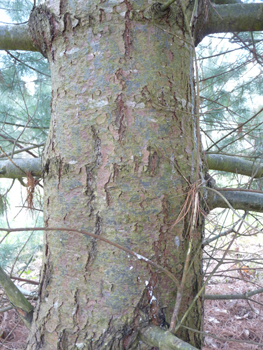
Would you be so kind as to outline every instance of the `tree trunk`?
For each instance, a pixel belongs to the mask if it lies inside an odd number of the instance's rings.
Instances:
[[[187,272],[178,317],[180,319],[201,287],[201,252],[202,218],[193,229],[194,215],[192,209],[193,196],[187,197],[199,175],[199,150],[195,111],[195,98],[193,74],[193,61],[194,51],[180,6],[162,13],[149,8],[147,0],[133,2],[116,0],[106,1],[51,1],[35,9],[30,18],[31,31],[35,44],[49,60],[52,78],[52,117],[43,159],[45,195],[44,208],[46,226],[81,229],[107,238],[139,254],[137,259],[111,245],[81,234],[58,231],[46,233],[39,303],[35,310],[32,330],[27,349],[150,349],[138,339],[138,330],[151,323],[167,330],[178,293],[176,283],[165,274],[151,267],[141,256],[148,258],[174,274],[180,283],[187,255],[190,251],[190,266]],[[200,299],[190,311],[184,325],[198,330],[202,329],[202,300]],[[201,336],[181,327],[175,335],[197,347],[201,347]],[[187,198],[190,210],[181,211]],[[181,212],[181,220],[174,225]]]

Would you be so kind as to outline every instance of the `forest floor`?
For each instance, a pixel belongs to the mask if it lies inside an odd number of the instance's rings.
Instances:
[[[250,350],[263,349],[263,345],[258,345],[263,343],[263,293],[252,296],[249,300],[240,299],[220,300],[205,300],[204,329],[209,335],[206,335],[203,350],[225,349],[232,350]],[[219,294],[243,294],[250,291],[260,289],[262,284],[259,280],[259,274],[255,274],[255,269],[243,268],[232,268],[228,268],[228,277],[224,266],[224,277],[220,276],[220,270],[217,276],[213,276],[206,288],[206,294],[212,295]],[[0,349],[14,349],[19,350],[24,349],[29,331],[27,329],[20,320],[15,310],[12,309],[5,312],[0,313]],[[0,292],[0,309],[7,305],[1,297],[1,289]],[[24,285],[23,288],[28,288]]]
[[[227,252],[221,265],[216,265],[221,261],[224,252],[229,243],[229,237],[218,240],[218,244],[214,243],[204,248],[204,270],[206,279],[216,266],[219,267],[209,281],[205,291],[205,295],[227,295],[229,299],[205,300],[204,325],[204,331],[210,336],[206,335],[204,345],[202,350],[223,349],[234,350],[250,350],[263,349],[263,272],[262,262],[263,256],[262,235],[252,235],[248,233],[233,242],[231,249]]]
[[[263,293],[251,297],[254,301],[243,300],[239,299],[221,300],[205,300],[204,330],[212,336],[205,336],[205,343],[203,350],[217,349],[240,350],[250,350],[263,349],[263,345],[260,346],[255,344],[263,344]],[[210,284],[206,289],[206,294],[243,294],[252,290],[251,285],[251,281],[246,281],[241,279],[231,283]],[[260,289],[255,285],[254,290]]]
[[[241,350],[251,350],[262,349],[263,346],[254,345],[253,343],[263,343],[263,294],[259,294],[251,298],[262,304],[252,303],[245,300],[206,300],[205,305],[204,330],[213,336],[205,336],[205,344],[202,350],[218,349]],[[13,309],[0,314],[0,340],[1,342],[0,349],[14,349],[18,350],[23,349],[26,343],[26,339],[28,334],[28,330],[19,319],[19,317]],[[206,289],[206,294],[241,294],[247,292],[248,282],[241,280],[230,283],[210,284]]]

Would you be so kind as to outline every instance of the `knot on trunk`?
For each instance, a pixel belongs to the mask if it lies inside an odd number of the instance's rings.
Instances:
[[[166,9],[163,10],[163,4],[159,3],[160,2],[155,2],[145,11],[144,16],[145,18],[155,20],[161,20],[166,16],[170,14],[170,8]]]
[[[47,51],[51,51],[52,43],[54,39],[60,32],[59,18],[52,13],[48,7],[44,5],[41,5],[34,8],[31,12],[28,25],[33,42],[34,46],[43,54],[43,56],[47,58]]]

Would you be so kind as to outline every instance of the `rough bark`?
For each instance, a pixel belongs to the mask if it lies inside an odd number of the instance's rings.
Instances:
[[[199,1],[199,13],[196,19],[194,29],[195,43],[197,46],[205,36],[213,33],[232,32],[257,31],[263,30],[263,4],[259,3],[243,3],[239,0],[216,0],[213,2],[203,1]],[[15,50],[40,51],[45,56],[45,46],[52,36],[58,31],[63,32],[65,24],[63,16],[57,16],[55,21],[47,16],[45,20],[50,21],[50,27],[43,32],[39,31],[38,35],[41,37],[42,33],[48,34],[40,46],[40,41],[35,37],[31,38],[29,34],[28,25],[6,25],[0,26],[0,49],[5,50]],[[73,26],[77,26],[80,17],[71,18]],[[59,3],[54,7],[58,8],[60,6]],[[129,13],[134,15],[133,9]],[[60,15],[59,10],[56,14]],[[181,2],[186,4],[186,1]]]
[[[50,8],[41,7],[34,11],[30,20],[34,41],[50,62],[52,81],[52,112],[51,127],[43,158],[45,195],[45,221],[47,226],[78,228],[101,235],[121,244],[141,255],[151,259],[174,274],[180,281],[190,240],[192,245],[190,258],[191,264],[183,290],[181,306],[178,315],[180,319],[201,286],[201,253],[202,219],[193,231],[188,213],[176,226],[172,226],[181,210],[193,183],[197,180],[200,163],[194,106],[193,51],[180,6],[159,16],[149,9],[148,2],[110,1],[80,1],[47,3]],[[161,273],[156,272],[125,253],[100,241],[73,233],[57,231],[46,233],[44,259],[39,303],[34,314],[34,324],[27,349],[146,349],[147,345],[139,344],[138,331],[150,323],[165,328],[170,321],[177,293],[174,282]],[[202,329],[202,303],[200,299],[191,311],[186,323],[190,328]],[[201,347],[202,338],[199,334],[180,329],[177,335],[197,347]]]
[[[157,6],[150,8],[146,0],[135,2],[116,0],[106,1],[50,1],[33,11],[29,22],[34,45],[49,60],[52,77],[52,113],[51,126],[43,158],[45,193],[45,222],[48,227],[73,227],[101,235],[125,246],[138,254],[151,259],[175,275],[181,281],[186,255],[191,246],[191,267],[188,271],[178,315],[179,320],[201,287],[201,263],[202,219],[193,230],[191,210],[174,226],[186,200],[193,204],[193,184],[200,179],[201,163],[198,151],[200,147],[196,120],[193,77],[193,49],[182,9],[179,4],[159,15]],[[27,350],[82,349],[146,349],[147,345],[139,344],[140,330],[151,324],[166,329],[171,317],[178,292],[177,286],[162,273],[152,270],[127,254],[101,241],[71,232],[57,230],[46,233],[39,302],[35,310],[31,335],[28,342]],[[235,4],[231,5],[215,5],[203,12],[195,27],[196,43],[209,33],[262,29],[262,4]],[[193,329],[202,329],[202,299],[190,311],[185,324]],[[9,40],[0,42],[1,49],[35,49],[29,45],[27,37],[18,43],[9,32]],[[200,348],[202,337],[191,331],[179,329],[177,336]],[[182,0],[188,19],[192,16],[191,2]],[[0,38],[4,37],[7,32],[1,31]],[[219,21],[215,8],[221,17]]]
[[[216,170],[235,173],[248,176],[252,176],[254,178],[261,178],[263,175],[263,166],[262,162],[254,162],[237,157],[228,156],[217,154],[208,154],[206,158],[209,170]],[[40,158],[22,158],[18,159],[13,159],[13,162],[17,165],[15,165],[9,160],[0,161],[0,178],[18,178],[25,177],[27,172],[31,172],[33,176],[37,176],[38,177],[42,176],[42,166]]]
[[[215,155],[207,155],[207,162],[210,169],[237,173],[258,178],[262,176],[262,167],[261,163],[256,164],[253,162],[248,161],[235,157]],[[0,161],[0,178],[13,178],[13,179],[25,177],[28,171],[34,176],[41,177],[43,172],[40,158],[32,158],[28,159],[13,159],[14,164],[10,160]],[[227,197],[234,209],[242,209],[246,210],[248,207],[251,210],[258,212],[263,212],[263,195],[259,191],[253,192],[248,190],[246,191],[241,191],[238,189],[232,189],[227,192]],[[211,210],[220,207],[226,208],[227,204],[221,197],[213,193],[208,192],[209,209]],[[216,188],[223,196],[227,189]]]

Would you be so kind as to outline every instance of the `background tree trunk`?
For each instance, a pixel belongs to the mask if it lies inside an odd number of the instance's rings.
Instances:
[[[160,18],[149,9],[147,1],[76,1],[69,2],[60,0],[35,9],[31,16],[30,23],[35,43],[49,60],[52,77],[52,119],[43,159],[45,194],[45,222],[47,226],[82,229],[108,238],[157,263],[172,272],[180,282],[191,235],[193,240],[191,255],[192,265],[188,272],[179,314],[180,319],[201,286],[201,246],[202,219],[195,230],[191,231],[191,210],[177,225],[173,225],[182,209],[191,185],[198,179],[197,170],[199,166],[198,141],[196,123],[193,72],[193,51],[180,7],[175,11],[166,11]],[[177,292],[176,284],[164,274],[151,268],[143,260],[135,258],[105,243],[80,234],[58,231],[45,233],[45,246],[39,303],[34,314],[34,321],[27,349],[146,349],[143,344],[138,345],[138,330],[150,322],[165,328],[170,321]],[[202,300],[193,307],[184,325],[200,330],[202,326]],[[201,336],[181,328],[177,335],[197,347],[201,348]]]

